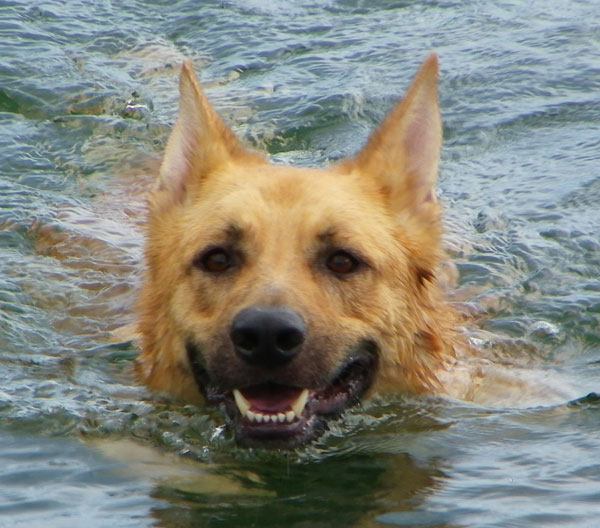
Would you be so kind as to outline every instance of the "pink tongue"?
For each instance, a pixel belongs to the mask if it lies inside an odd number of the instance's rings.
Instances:
[[[270,413],[290,410],[292,405],[299,398],[302,389],[293,387],[271,384],[265,384],[242,389],[239,390],[250,404],[250,410],[266,412]]]

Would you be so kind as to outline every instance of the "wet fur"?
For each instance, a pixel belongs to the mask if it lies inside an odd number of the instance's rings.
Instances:
[[[368,342],[377,353],[377,369],[369,393],[445,393],[441,374],[450,370],[459,349],[464,347],[463,339],[456,331],[457,317],[445,299],[437,275],[443,260],[441,209],[435,194],[441,133],[437,96],[437,57],[429,55],[402,100],[395,106],[358,155],[323,170],[269,164],[262,156],[245,150],[206,100],[189,62],[183,65],[180,84],[180,115],[168,143],[158,182],[150,197],[145,256],[147,269],[139,300],[141,351],[136,367],[138,377],[151,388],[194,403],[204,398],[188,353],[191,346],[201,369],[224,388],[232,389],[251,380],[260,382],[265,372],[244,363],[235,353],[227,335],[233,316],[242,308],[253,305],[284,306],[299,312],[306,322],[309,334],[301,355],[276,371],[278,382],[318,388],[332,378],[359,344]],[[195,259],[209,245],[225,245],[239,256],[239,266],[228,276],[213,276],[196,269]],[[361,268],[350,276],[336,277],[323,266],[324,255],[338,247],[358,255]]]

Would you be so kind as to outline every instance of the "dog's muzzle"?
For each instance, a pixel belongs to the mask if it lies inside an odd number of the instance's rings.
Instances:
[[[254,306],[242,309],[234,316],[229,331],[229,338],[237,356],[248,366],[248,379],[240,383],[221,378],[204,367],[200,349],[190,341],[186,344],[189,359],[197,384],[209,403],[220,405],[228,416],[238,443],[263,447],[296,447],[319,435],[325,427],[328,418],[337,415],[358,402],[372,384],[377,366],[378,351],[374,341],[363,339],[346,351],[344,361],[331,373],[323,373],[315,387],[302,386],[300,373],[295,384],[294,373],[295,360],[302,367],[303,349],[307,341],[307,329],[304,320],[294,311],[279,307]],[[277,374],[286,371],[285,379]]]

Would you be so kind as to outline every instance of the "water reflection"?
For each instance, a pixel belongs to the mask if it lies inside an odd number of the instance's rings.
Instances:
[[[355,455],[337,456],[310,463],[291,462],[280,456],[278,460],[254,460],[237,464],[234,468],[221,467],[218,475],[230,477],[244,487],[233,500],[227,492],[216,489],[211,493],[196,494],[188,483],[185,489],[161,487],[154,490],[153,496],[170,501],[172,506],[153,509],[153,514],[161,526],[172,526],[175,521],[181,526],[295,526],[377,526],[376,516],[396,511],[411,512],[418,511],[426,497],[440,487],[445,475],[432,461],[418,464],[408,455]],[[424,525],[433,525],[433,519],[427,522],[427,514],[423,512]]]

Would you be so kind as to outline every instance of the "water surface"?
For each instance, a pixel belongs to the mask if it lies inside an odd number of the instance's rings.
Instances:
[[[229,1],[33,2],[10,0],[0,4],[0,458],[0,526],[175,526],[418,527],[595,526],[600,515],[600,398],[600,289],[600,8],[593,1],[531,1]],[[140,223],[143,219],[143,197],[176,114],[177,63],[190,56],[215,106],[245,142],[267,151],[277,161],[316,166],[355,152],[402,91],[429,49],[440,54],[444,144],[439,189],[445,205],[451,251],[460,269],[462,297],[480,317],[477,345],[510,368],[523,367],[569,395],[560,403],[527,409],[490,408],[436,399],[397,399],[371,403],[340,418],[317,444],[291,454],[245,450],[235,447],[218,412],[161,401],[134,384],[130,371],[136,348],[127,340],[111,342],[111,330],[131,321],[131,305],[140,270]]]

